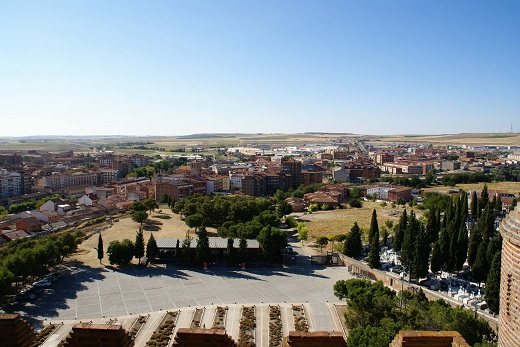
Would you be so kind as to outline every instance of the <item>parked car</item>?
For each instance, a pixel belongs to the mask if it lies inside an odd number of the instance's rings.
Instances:
[[[43,279],[33,283],[33,287],[41,287],[50,286],[52,284],[49,280]]]
[[[15,295],[16,300],[19,301],[27,301],[36,299],[37,296],[29,291],[30,290],[22,290],[22,291]]]

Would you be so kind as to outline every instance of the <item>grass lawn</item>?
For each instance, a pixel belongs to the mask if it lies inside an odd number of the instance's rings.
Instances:
[[[339,234],[348,233],[355,221],[366,233],[370,226],[371,217],[373,209],[376,209],[379,227],[383,226],[386,220],[391,220],[396,224],[404,208],[403,206],[397,206],[393,209],[390,204],[384,207],[381,206],[379,202],[363,201],[363,208],[350,208],[328,211],[319,211],[311,214],[301,215],[299,218],[301,222],[305,223],[309,231],[309,240],[312,240],[319,236],[327,236],[331,234]],[[421,216],[421,211],[416,210],[417,217]],[[410,207],[406,206],[409,213],[411,211]]]

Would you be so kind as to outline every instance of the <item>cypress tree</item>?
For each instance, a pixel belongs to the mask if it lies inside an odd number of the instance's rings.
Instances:
[[[157,245],[156,241],[153,235],[153,233],[152,232],[146,246],[146,256],[149,262],[150,261],[151,261],[156,258],[156,257],[159,253],[159,249]]]
[[[180,243],[179,239],[177,239],[176,244],[175,253],[175,257],[177,260],[180,259],[181,255],[180,248]]]
[[[100,232],[99,235],[98,240],[97,253],[97,257],[101,265],[101,262],[104,256],[103,242],[102,237]]]
[[[446,228],[442,228],[444,229],[441,229],[440,236],[438,242],[439,243],[442,262],[442,267],[446,269],[447,269],[449,261],[450,244],[451,240],[450,236]]]
[[[376,209],[373,209],[371,220],[370,228],[369,233],[369,244],[372,244],[372,239],[376,234],[379,235],[379,229],[377,219]]]
[[[473,191],[471,197],[471,206],[470,204],[471,214],[474,219],[477,215],[478,207],[478,201],[476,191]]]
[[[491,266],[489,273],[487,277],[486,285],[486,289],[484,298],[491,312],[495,314],[499,314],[499,304],[500,300],[499,296],[500,292],[501,261],[501,252],[497,252],[494,256],[492,261]]]
[[[361,230],[356,221],[351,229],[350,233],[347,236],[344,245],[344,251],[347,256],[352,257],[357,257],[361,251],[362,247],[362,235]]]
[[[458,251],[458,246],[457,242],[458,238],[458,230],[455,229],[455,222],[450,222],[448,228],[448,233],[450,241],[449,246],[449,251],[447,259],[446,267],[447,271],[452,272],[455,267],[456,263],[456,259]]]
[[[479,283],[484,282],[487,278],[489,270],[489,265],[487,261],[486,253],[487,247],[487,242],[481,242],[478,248],[476,258],[472,268],[471,269],[474,280]]]
[[[414,260],[415,248],[415,244],[418,233],[418,222],[413,211],[412,211],[409,218],[406,229],[400,256],[401,256],[401,262],[403,266],[406,271],[410,271],[412,263]]]
[[[432,209],[428,218],[426,226],[426,232],[428,236],[428,240],[430,243],[434,243],[438,240],[438,235],[436,223],[436,217],[437,217],[435,209]]]
[[[463,224],[460,228],[458,233],[457,244],[457,252],[455,262],[455,269],[457,270],[461,270],[467,258],[468,244],[468,232],[465,224]]]
[[[495,206],[494,210],[498,212],[502,212],[503,207],[502,205],[502,201],[500,197],[499,196],[496,200]]]
[[[246,239],[243,237],[241,237],[239,241],[238,257],[240,262],[244,262],[246,260],[247,244],[247,239]]]
[[[429,268],[428,264],[431,250],[429,238],[422,223],[420,223],[419,232],[415,245],[415,255],[413,264],[412,269],[412,276],[417,279],[422,278],[427,276]]]
[[[491,208],[494,210],[496,210],[497,201],[497,197],[496,193],[493,197],[491,204]]]
[[[491,239],[488,243],[486,251],[486,256],[488,264],[491,264],[495,254],[501,251],[502,245],[501,238],[496,237]]]
[[[135,243],[135,247],[134,256],[139,259],[138,260],[140,264],[140,260],[145,254],[145,245],[143,233],[141,228],[140,227],[136,234]]]
[[[372,241],[370,244],[370,250],[368,258],[368,265],[372,268],[379,269],[380,265],[380,255],[379,251],[380,251],[379,245],[380,245],[379,235],[379,231],[377,228],[375,232],[372,236]]]
[[[437,242],[433,245],[430,267],[432,272],[435,273],[440,271],[442,267],[442,256],[440,247],[438,242]]]
[[[227,250],[226,252],[228,265],[230,265],[232,263],[233,263],[235,257],[234,240],[233,238],[228,238],[227,241]]]
[[[483,219],[484,220],[482,232],[483,238],[486,242],[493,237],[496,231],[495,228],[495,222],[493,208],[488,204],[482,214],[481,219]]]
[[[397,252],[401,250],[407,225],[407,221],[408,221],[406,209],[405,209],[400,217],[395,233],[394,244],[394,248]]]
[[[197,232],[198,240],[197,238],[196,252],[197,260],[200,262],[209,262],[211,255],[209,240],[208,234],[205,227],[203,225]]]
[[[477,213],[477,217],[480,217],[482,213],[482,212],[489,204],[489,197],[487,184],[484,184],[483,191],[482,189],[481,195],[479,201]]]
[[[470,229],[470,240],[468,248],[468,253],[467,258],[468,264],[469,264],[471,268],[473,266],[475,261],[478,248],[478,247],[482,240],[482,236],[475,224],[473,223]]]

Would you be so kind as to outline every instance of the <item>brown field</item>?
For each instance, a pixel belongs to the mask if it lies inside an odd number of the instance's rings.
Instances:
[[[80,137],[63,138],[59,137],[50,137],[44,141],[40,138],[6,139],[0,140],[0,151],[39,149],[45,151],[58,151],[73,150],[77,152],[90,152],[88,147],[106,144],[114,144],[118,142],[154,142],[148,146],[163,147],[167,149],[213,146],[219,147],[230,146],[251,146],[267,144],[299,145],[317,143],[331,143],[341,138],[345,142],[352,142],[357,138],[363,138],[373,142],[378,142],[391,144],[398,143],[430,143],[437,146],[454,145],[520,145],[520,134],[510,133],[456,134],[430,135],[372,135],[321,133],[303,133],[299,134],[208,134],[184,136],[154,136],[142,137],[130,136],[126,137],[116,136],[96,136],[86,140]],[[115,151],[126,153],[137,153],[150,155],[161,154],[175,154],[175,152],[159,152],[152,150],[115,149]]]
[[[305,215],[301,215],[299,218],[307,227],[309,231],[309,240],[315,239],[319,236],[328,236],[332,234],[336,235],[349,232],[351,228],[356,221],[363,230],[368,231],[370,224],[372,212],[375,208],[377,214],[379,227],[383,226],[386,220],[391,220],[396,224],[404,208],[401,206],[397,206],[393,209],[389,203],[386,207],[381,207],[379,202],[363,201],[363,208],[350,208],[328,211],[320,211]],[[417,217],[421,217],[421,211],[416,211]],[[409,213],[411,208],[407,207]]]
[[[144,224],[144,229],[145,243],[153,232],[155,238],[176,238],[185,237],[186,231],[190,230],[191,237],[196,237],[193,229],[189,229],[185,223],[181,220],[179,215],[173,214],[167,205],[161,206],[162,212],[154,212]],[[126,238],[134,241],[139,224],[134,222],[130,217],[126,216],[121,218],[111,226],[101,232],[103,240],[104,250],[105,256],[103,260],[103,264],[108,264],[108,257],[106,253],[110,241],[117,240],[121,241]],[[97,251],[98,237],[97,234],[86,240],[78,247],[78,251],[71,257],[71,261],[76,261],[86,266],[96,267],[100,265],[97,256]],[[214,229],[208,227],[209,236],[217,236]],[[135,259],[132,262],[137,263]]]
[[[461,134],[424,135],[406,135],[374,136],[370,135],[365,138],[371,141],[376,141],[384,143],[431,143],[438,146],[445,145],[516,145],[520,145],[520,134],[514,133],[465,133]]]
[[[438,186],[430,188],[426,188],[425,191],[429,192],[430,191],[442,192],[445,193],[451,190],[461,189],[465,191],[480,191],[484,188],[484,183],[477,183],[473,184],[458,184],[454,187],[444,186]],[[520,194],[520,182],[492,182],[487,184],[489,190],[501,190],[516,194]]]

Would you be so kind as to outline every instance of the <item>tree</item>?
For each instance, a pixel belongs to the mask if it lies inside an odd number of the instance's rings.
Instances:
[[[368,265],[372,268],[379,269],[380,265],[380,248],[379,231],[377,228],[372,236],[372,240],[370,244],[370,249],[368,257]]]
[[[247,253],[247,249],[248,245],[247,241],[248,240],[243,237],[241,237],[239,241],[238,257],[240,262],[245,262]]]
[[[436,213],[436,209],[431,209],[428,218],[426,226],[426,231],[430,243],[434,243],[438,240],[439,234],[438,236],[438,231],[436,223],[437,222]]]
[[[148,260],[148,261],[152,261],[157,257],[159,253],[159,249],[157,245],[156,241],[153,235],[153,233],[152,232],[146,246],[146,256]],[[177,242],[179,242],[178,239]]]
[[[502,212],[503,207],[502,205],[502,201],[500,197],[496,197],[496,202],[494,208],[494,210],[498,212]]]
[[[277,212],[278,218],[282,219],[286,216],[292,213],[292,206],[284,200],[283,200],[278,204],[277,208]]]
[[[415,248],[415,253],[414,260],[411,273],[413,278],[422,278],[426,277],[429,271],[429,260],[431,248],[430,246],[429,237],[426,232],[423,224],[421,223],[418,236],[416,241]]]
[[[145,252],[145,245],[143,233],[141,228],[140,227],[136,233],[135,244],[134,256],[139,259],[138,260],[139,264],[141,259],[144,256]]]
[[[15,280],[15,276],[14,275],[7,267],[1,265],[0,270],[0,298],[9,293],[12,285]]]
[[[233,263],[235,256],[234,239],[232,238],[228,238],[227,241],[227,248],[226,252],[228,265],[229,265],[232,263]]]
[[[473,191],[471,196],[471,200],[470,209],[472,217],[474,218],[477,216],[478,210],[478,201],[476,191]]]
[[[467,258],[468,248],[468,231],[465,223],[462,223],[459,230],[458,234],[457,243],[457,251],[455,259],[455,270],[461,270]]]
[[[362,247],[362,235],[361,230],[356,222],[355,222],[346,238],[344,245],[344,251],[346,256],[353,257],[357,257],[361,251]]]
[[[187,227],[194,228],[195,230],[196,233],[197,231],[197,229],[203,226],[203,217],[201,214],[197,213],[195,214],[186,216],[185,219],[185,223],[189,226]]]
[[[372,239],[376,234],[379,235],[379,230],[377,218],[377,214],[375,209],[373,209],[370,226],[369,233],[369,244],[372,244]]]
[[[101,265],[101,262],[104,256],[103,243],[103,242],[102,238],[101,233],[99,233],[97,250],[97,257]]]
[[[484,298],[491,312],[495,314],[499,314],[499,304],[500,300],[499,296],[500,292],[501,261],[501,252],[497,252],[494,256],[492,261],[491,266],[489,273],[487,277],[486,285],[486,289]]]
[[[287,234],[279,229],[269,226],[265,226],[260,232],[257,238],[265,258],[269,263],[273,261],[281,255],[280,250],[286,247],[287,243]]]
[[[148,217],[148,215],[146,211],[140,210],[135,210],[131,212],[131,216],[132,220],[138,223],[140,223],[141,229],[143,223]]]
[[[209,243],[209,239],[208,234],[205,227],[201,227],[197,233],[197,237],[198,236],[196,249],[197,255],[197,260],[200,262],[209,262],[211,256],[211,252]]]
[[[187,260],[189,262],[191,255],[191,244],[192,238],[189,233],[189,231],[186,231],[186,234],[184,239],[182,243],[182,250],[183,258]]]
[[[181,254],[180,243],[179,239],[177,239],[176,244],[175,253],[175,257],[177,260],[177,261],[181,258]]]
[[[311,212],[315,212],[319,210],[319,208],[318,204],[312,203],[314,204],[310,204],[308,207],[308,211]]]
[[[8,211],[2,206],[0,206],[0,221],[5,219],[8,215]]]
[[[472,267],[475,261],[477,253],[478,247],[482,240],[482,236],[479,230],[481,228],[477,228],[475,224],[472,224],[470,230],[470,243],[469,241],[467,260],[470,267]]]
[[[430,268],[433,273],[439,272],[441,270],[443,261],[442,260],[442,256],[440,247],[438,242],[435,242],[433,246],[430,263]]]
[[[486,254],[487,244],[486,242],[481,242],[478,248],[476,258],[472,268],[471,269],[472,275],[475,281],[479,283],[484,282],[487,278],[489,269],[489,265],[487,262]]]
[[[394,244],[394,248],[396,251],[400,251],[403,243],[408,220],[406,209],[405,209],[401,215],[395,232]]]
[[[150,214],[152,213],[154,209],[159,208],[159,206],[156,200],[152,198],[151,198],[144,200],[143,203],[146,208],[149,212]]]
[[[350,200],[349,198],[348,204],[353,208],[361,208],[363,204],[360,198],[351,198]]]
[[[297,228],[298,234],[298,238],[302,243],[303,246],[303,241],[307,241],[308,237],[308,230],[306,226],[302,223],[300,225],[299,223]]]
[[[419,223],[416,218],[414,212],[412,211],[409,218],[405,232],[403,243],[400,255],[401,261],[403,268],[407,271],[411,271],[412,265],[415,258],[415,248],[416,238],[419,232]]]
[[[322,251],[323,246],[325,246],[327,245],[329,241],[327,237],[325,236],[320,236],[316,239],[315,243],[319,246],[320,246],[320,251]]]
[[[484,184],[483,190],[482,190],[478,206],[477,215],[479,217],[484,209],[489,205],[489,197],[487,184]]]
[[[135,247],[131,240],[127,239],[123,239],[125,240],[121,241],[115,240],[110,242],[108,247],[107,252],[109,259],[110,264],[115,264],[121,266],[128,265],[131,261],[134,256]]]

